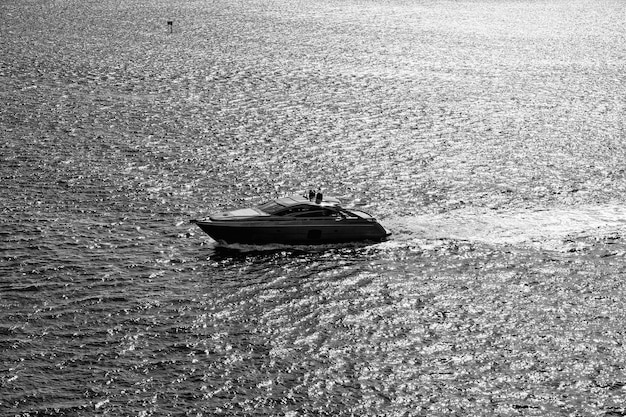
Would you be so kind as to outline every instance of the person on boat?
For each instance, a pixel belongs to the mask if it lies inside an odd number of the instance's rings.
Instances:
[[[308,196],[309,200],[309,201],[313,201],[315,199],[316,195],[315,191],[312,189],[310,189],[309,192]]]
[[[316,204],[320,204],[321,203],[323,199],[323,195],[320,188],[315,195],[315,202]]]

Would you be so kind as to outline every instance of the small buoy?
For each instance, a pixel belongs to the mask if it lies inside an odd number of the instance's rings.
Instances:
[[[170,33],[174,32],[173,31],[173,21],[167,21],[167,24],[170,30]]]

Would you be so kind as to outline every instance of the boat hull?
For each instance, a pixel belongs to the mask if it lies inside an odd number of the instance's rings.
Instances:
[[[374,221],[354,221],[346,220],[321,223],[313,221],[309,222],[287,222],[249,221],[220,221],[204,220],[195,222],[202,230],[219,243],[234,244],[279,244],[302,245],[329,244],[368,241],[377,242],[384,240],[390,235],[381,225]]]

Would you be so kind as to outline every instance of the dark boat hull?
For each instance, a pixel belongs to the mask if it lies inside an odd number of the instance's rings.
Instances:
[[[278,244],[301,245],[329,244],[367,241],[378,242],[384,240],[390,235],[381,225],[374,221],[354,221],[346,220],[321,223],[313,221],[308,222],[234,221],[216,221],[206,220],[195,222],[199,227],[212,238],[221,243],[234,244]]]

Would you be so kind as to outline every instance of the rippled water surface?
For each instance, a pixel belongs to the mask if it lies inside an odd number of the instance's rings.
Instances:
[[[626,393],[626,178],[626,3],[617,0],[413,1],[54,1],[0,1],[0,401],[0,415],[134,415],[418,416],[445,415],[625,415]],[[263,200],[315,186],[375,215],[394,235],[382,244],[310,247],[219,247],[188,220],[219,210],[255,204]]]

